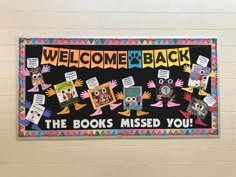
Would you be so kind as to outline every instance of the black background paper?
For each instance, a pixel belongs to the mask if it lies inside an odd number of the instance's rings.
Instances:
[[[114,90],[115,95],[119,91],[123,91],[122,79],[129,76],[133,76],[135,82],[135,86],[142,86],[143,91],[149,91],[152,95],[151,100],[143,100],[143,111],[147,111],[151,114],[144,116],[140,116],[140,118],[160,118],[161,124],[160,129],[167,129],[167,125],[166,118],[176,118],[185,119],[179,112],[180,109],[184,111],[187,109],[189,103],[183,99],[183,94],[186,92],[179,88],[175,88],[175,93],[176,95],[175,102],[181,104],[180,106],[168,108],[165,102],[163,108],[151,107],[150,104],[155,103],[155,89],[147,89],[147,82],[151,80],[157,79],[158,69],[165,69],[170,70],[170,77],[175,81],[178,79],[182,79],[184,83],[183,87],[187,87],[189,77],[189,73],[183,72],[183,66],[162,67],[154,68],[146,68],[142,69],[138,68],[126,69],[118,69],[82,68],[59,66],[51,66],[51,72],[43,74],[45,83],[54,85],[65,81],[64,73],[72,71],[76,71],[78,78],[84,81],[83,87],[76,88],[79,95],[83,91],[88,89],[85,81],[93,77],[97,77],[99,84],[102,84],[115,79],[118,83],[118,86]],[[168,45],[42,45],[26,45],[26,54],[25,58],[37,57],[37,58],[41,59],[42,51],[42,46],[47,46],[61,48],[92,50],[110,50],[114,51],[125,50],[145,50],[166,49],[182,47],[190,47],[190,52],[191,64],[196,63],[198,56],[202,55],[210,59],[207,67],[211,66],[211,46],[175,45],[172,46]],[[89,116],[95,111],[93,108],[89,98],[84,100],[79,97],[79,103],[84,104],[86,102],[87,106],[77,111],[76,112],[73,105],[70,106],[70,114],[64,115],[56,115],[57,112],[62,111],[56,95],[49,97],[46,96],[46,102],[43,106],[51,110],[53,114],[50,119],[67,119],[67,129],[72,131],[73,127],[72,124],[74,119],[82,120],[83,119],[104,119],[113,118],[113,127],[110,129],[121,129],[120,124],[121,118],[127,118],[116,113],[119,111],[124,111],[122,105],[116,109],[111,111],[108,105],[102,108],[104,114],[93,117]],[[211,128],[211,113],[208,113],[204,121],[208,125],[206,128]],[[48,130],[46,127],[45,118],[42,117],[38,125],[43,130]],[[34,93],[26,92],[25,98],[32,103]],[[26,77],[26,90],[32,88],[32,85],[30,77]],[[192,96],[202,100],[203,96],[198,95],[198,89],[194,89]],[[208,84],[206,92],[211,93],[211,78],[209,78]],[[132,110],[130,119],[137,118],[136,111]],[[202,127],[193,123],[193,128],[197,128]],[[45,91],[42,91],[40,86],[40,94],[45,94]],[[27,126],[26,129],[31,131],[31,126]],[[193,114],[191,117],[196,118]],[[175,127],[171,127],[171,129],[175,129]],[[118,100],[117,102],[123,102]],[[54,128],[49,130],[55,130]]]

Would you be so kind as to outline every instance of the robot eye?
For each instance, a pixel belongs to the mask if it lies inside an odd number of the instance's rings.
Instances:
[[[204,75],[205,71],[204,73],[204,70],[200,70],[200,75]]]
[[[102,93],[106,93],[106,88],[102,88]]]
[[[131,101],[136,101],[136,98],[134,97],[130,98],[133,100]]]
[[[164,80],[162,79],[161,78],[158,82],[159,84],[163,84]]]
[[[196,108],[199,108],[200,105],[197,103],[195,105]]]
[[[41,78],[42,77],[41,73],[38,73],[38,78]]]
[[[206,80],[207,78],[205,75],[202,79],[202,80]]]
[[[99,91],[95,91],[94,94],[96,96],[97,96],[101,93]]]
[[[201,105],[199,105],[199,109],[202,110],[205,108]]]
[[[168,83],[171,84],[173,83],[173,80],[172,79],[168,79]]]
[[[127,102],[130,102],[131,100],[130,96],[129,98],[128,96],[126,99]]]

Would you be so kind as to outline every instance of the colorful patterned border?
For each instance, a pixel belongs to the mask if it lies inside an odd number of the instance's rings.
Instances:
[[[25,67],[25,45],[51,45],[55,44],[66,45],[66,44],[71,45],[211,45],[212,49],[212,70],[215,70],[217,73],[217,39],[215,38],[160,38],[155,39],[153,38],[148,39],[128,38],[73,38],[19,38],[19,53],[18,57],[19,70]],[[18,136],[21,137],[87,137],[118,137],[122,136],[143,137],[175,137],[184,136],[188,137],[199,136],[217,136],[219,133],[218,114],[218,110],[214,113],[212,113],[212,128],[210,129],[168,129],[137,129],[107,130],[81,130],[39,131],[26,131],[24,126],[19,124],[18,131]],[[24,103],[25,101],[25,77],[21,77],[18,73],[19,83],[19,102],[18,119],[24,119],[25,113]],[[212,84],[211,82],[212,91],[211,95],[218,101],[218,84],[216,78],[212,78]]]

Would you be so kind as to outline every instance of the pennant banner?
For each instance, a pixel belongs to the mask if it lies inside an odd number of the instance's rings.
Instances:
[[[214,137],[218,135],[218,118],[217,39],[213,38],[177,38],[139,39],[79,38],[19,38],[19,55],[18,59],[19,67],[19,96],[18,119],[18,134],[20,138],[64,137],[71,138],[102,137],[106,138],[123,136],[128,137],[192,137],[207,136]]]

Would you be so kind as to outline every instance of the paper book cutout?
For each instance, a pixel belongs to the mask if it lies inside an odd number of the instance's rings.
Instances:
[[[128,88],[124,87],[123,88],[123,92],[117,92],[116,95],[115,94],[117,100],[123,100],[123,109],[126,110],[122,112],[118,112],[118,114],[129,117],[131,116],[131,110],[135,110],[137,116],[142,116],[147,115],[150,113],[148,112],[142,111],[143,107],[143,100],[152,98],[150,92],[144,91],[143,95],[142,92],[142,86],[131,86],[132,85],[135,83],[132,76],[130,76],[123,79],[121,80],[126,80],[126,81],[130,80],[129,85],[130,85]],[[127,82],[123,82],[123,86],[127,86]]]
[[[180,113],[187,119],[189,119],[191,115],[192,115],[196,116],[195,123],[195,124],[200,125],[206,127],[207,125],[204,121],[206,114],[207,116],[208,111],[212,113],[216,112],[216,107],[209,107],[206,103],[201,100],[194,97],[192,97],[190,93],[185,93],[183,98],[187,101],[189,102],[189,104],[186,111],[180,110]]]
[[[199,90],[199,93],[197,93],[201,96],[205,96],[209,94],[209,93],[206,92],[207,85],[208,83],[209,77],[211,77],[213,78],[217,76],[217,73],[214,71],[210,71],[212,70],[208,67],[203,67],[199,65],[195,64],[192,64],[192,69],[189,65],[185,65],[183,68],[184,72],[186,72],[190,74],[188,84],[189,87],[185,87],[181,88],[185,91],[186,91],[190,93],[193,93],[193,88],[195,88]]]
[[[109,106],[111,111],[115,109],[121,105],[121,103],[116,103],[115,104],[116,100],[114,96],[113,90],[118,84],[116,80],[112,80],[112,81],[100,85],[92,89],[86,90],[80,93],[80,97],[83,99],[85,99],[90,98],[92,105],[95,110],[95,112],[89,115],[92,116],[90,117],[101,115],[103,114],[102,107],[110,105]]]
[[[38,124],[42,117],[46,118],[50,118],[52,115],[52,114],[51,110],[47,109],[43,106],[38,104],[31,104],[31,102],[27,101],[26,101],[24,105],[26,109],[30,109],[29,110],[25,118],[26,119],[21,119],[20,118],[19,123],[22,124],[27,127],[28,125],[29,127],[30,123],[32,124],[31,128],[34,130],[41,130]]]
[[[167,100],[167,107],[173,107],[180,106],[180,104],[179,103],[175,103],[175,96],[176,98],[175,90],[176,88],[181,87],[183,86],[183,82],[181,79],[177,79],[175,82],[172,78],[169,78],[169,72],[163,72],[163,69],[162,72],[158,72],[158,78],[155,79],[155,82],[152,80],[147,83],[148,88],[154,88],[156,91],[156,99],[155,97],[156,103],[151,104],[152,107],[163,107],[164,105],[164,100]],[[159,74],[162,73],[164,74]]]
[[[70,112],[69,106],[72,105],[74,105],[75,110],[77,111],[81,109],[87,105],[85,104],[80,104],[78,94],[75,88],[78,87],[82,87],[83,85],[83,81],[79,79],[78,81],[78,78],[75,82],[71,81],[65,81],[61,83],[54,85],[54,89],[50,88],[46,91],[46,95],[49,97],[56,95],[57,95],[58,101],[60,105],[63,109],[57,113],[58,115],[69,114]]]
[[[30,76],[33,87],[30,89],[28,89],[28,92],[39,92],[39,86],[41,85],[42,90],[45,90],[51,86],[51,84],[46,84],[44,80],[43,74],[46,73],[50,72],[50,66],[47,65],[43,65],[42,70],[41,67],[33,68],[30,69],[24,68],[20,70],[20,74],[25,77]]]
[[[140,86],[134,86],[127,88],[123,88],[124,97],[123,102],[123,109],[126,110],[142,110],[143,108],[142,91],[142,87]]]

